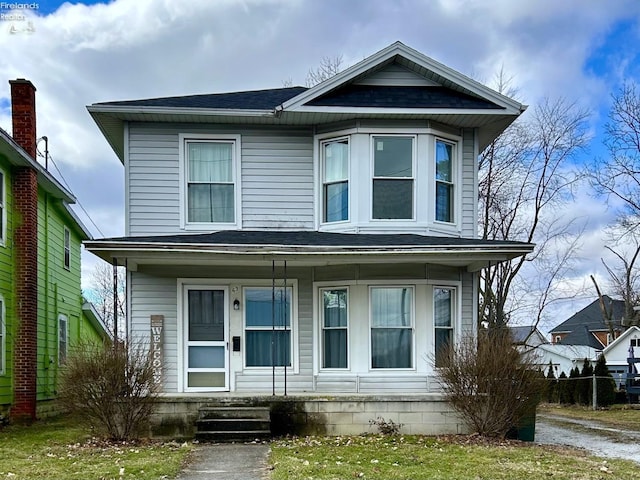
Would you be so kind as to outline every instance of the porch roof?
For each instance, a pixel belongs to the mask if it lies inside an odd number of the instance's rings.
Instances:
[[[187,264],[207,262],[219,264],[247,262],[252,264],[270,261],[274,259],[291,261],[301,265],[324,265],[350,262],[359,263],[394,261],[395,262],[432,263],[455,266],[465,266],[472,271],[482,268],[490,262],[505,261],[532,252],[534,244],[522,242],[428,236],[413,234],[368,234],[334,233],[311,231],[262,231],[232,230],[208,233],[155,236],[135,236],[111,238],[84,242],[87,249],[107,261],[124,260],[140,263],[154,263]]]

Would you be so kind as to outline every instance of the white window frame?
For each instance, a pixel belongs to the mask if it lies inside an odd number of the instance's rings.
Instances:
[[[180,188],[180,225],[181,229],[194,231],[225,230],[241,228],[242,211],[241,198],[241,135],[219,134],[189,133],[180,133],[179,138],[179,166]],[[207,143],[205,142],[232,144],[232,165],[234,192],[234,222],[188,222],[188,151],[186,147],[189,142]]]
[[[436,332],[439,330],[448,330],[452,333],[450,334],[451,342],[455,344],[458,335],[460,318],[459,305],[459,290],[456,286],[448,285],[434,284],[432,287],[432,313],[433,335],[433,343],[432,350],[434,357],[434,367],[439,368],[435,365],[436,345]],[[436,323],[435,298],[436,290],[447,290],[451,292],[451,310],[450,327],[438,327]]]
[[[58,314],[57,331],[57,335],[58,339],[57,343],[58,347],[58,365],[65,365],[68,354],[69,348],[69,326],[68,317],[63,314]],[[62,332],[64,332],[64,342],[61,334]],[[61,328],[64,324],[64,329]]]
[[[6,309],[4,297],[0,293],[0,375],[4,375],[6,371]]]
[[[290,324],[288,328],[290,332],[290,353],[291,365],[287,366],[287,371],[295,374],[299,373],[298,350],[298,312],[297,308],[298,300],[298,287],[296,278],[287,282],[286,288],[291,290],[290,315]],[[242,301],[241,305],[242,313],[242,352],[243,350],[242,359],[243,369],[253,372],[257,372],[272,373],[273,366],[247,366],[246,357],[247,346],[246,337],[247,328],[246,321],[246,291],[251,289],[272,290],[272,284],[244,282],[242,288]],[[252,327],[248,330],[256,330],[271,331],[272,327]],[[283,371],[285,367],[276,365],[275,370],[279,374]],[[285,328],[275,327],[279,331],[284,331]],[[276,285],[276,289],[282,288],[284,285]]]
[[[1,217],[0,224],[0,246],[6,246],[7,222],[7,217],[8,211],[6,201],[6,188],[7,184],[6,179],[6,172],[2,169],[0,169],[0,186],[1,190],[0,195],[0,213]]]
[[[318,288],[318,307],[319,329],[320,330],[318,342],[319,346],[319,369],[323,372],[330,372],[334,371],[341,372],[345,372],[351,370],[351,360],[350,356],[351,352],[350,345],[351,336],[350,329],[350,304],[351,300],[349,287],[345,285],[339,285],[337,286],[325,286]],[[336,329],[345,329],[347,338],[346,347],[346,354],[347,364],[345,368],[329,367],[324,367],[324,333],[327,329],[331,330]],[[346,327],[325,327],[324,320],[324,312],[323,291],[342,290],[346,291],[347,299],[347,323]]]
[[[320,167],[319,173],[320,185],[320,215],[319,220],[321,225],[333,225],[346,223],[350,222],[352,209],[352,200],[351,196],[352,188],[350,177],[351,177],[351,158],[352,154],[351,147],[351,137],[348,135],[344,135],[319,140],[319,145]],[[347,161],[347,174],[346,179],[339,181],[325,182],[325,152],[324,147],[326,144],[342,142],[347,141],[348,158]],[[325,220],[326,213],[325,190],[325,186],[329,184],[341,183],[346,181],[347,185],[347,218],[343,220],[329,221]]]
[[[65,226],[63,229],[63,265],[65,269],[70,270],[71,260],[71,233],[69,229]]]
[[[460,172],[460,153],[461,155],[460,141],[436,135],[433,138],[433,147],[431,161],[433,165],[432,182],[430,183],[432,187],[432,192],[430,195],[429,202],[432,206],[432,212],[434,224],[449,227],[460,225],[461,205],[461,195],[459,191],[461,183]],[[445,182],[437,179],[437,164],[436,159],[438,142],[452,146],[451,171],[451,182]],[[438,183],[443,183],[451,186],[452,190],[451,199],[452,203],[451,210],[452,220],[448,222],[441,220],[437,220],[437,187]]]
[[[417,217],[416,192],[417,174],[417,152],[418,134],[377,133],[370,134],[370,173],[369,216],[369,222],[415,222]],[[382,219],[374,218],[374,197],[373,199],[374,184],[376,180],[411,180],[412,184],[412,203],[411,208],[412,214],[411,218],[402,218]],[[375,164],[376,138],[387,138],[389,137],[412,138],[412,168],[411,177],[379,177],[375,176]]]
[[[369,283],[367,291],[368,314],[369,318],[368,335],[368,356],[369,372],[392,372],[394,371],[405,372],[416,371],[416,289],[414,284],[379,284]],[[405,288],[410,289],[412,293],[411,306],[411,323],[409,327],[397,327],[400,328],[407,328],[411,330],[412,338],[412,354],[411,358],[412,366],[404,368],[373,368],[373,351],[372,341],[373,321],[372,290],[387,288],[400,289]]]

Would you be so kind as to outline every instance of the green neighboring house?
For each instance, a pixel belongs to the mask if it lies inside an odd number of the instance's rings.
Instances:
[[[64,363],[70,346],[81,340],[102,342],[110,337],[98,314],[81,295],[81,242],[92,237],[69,205],[75,202],[74,196],[65,188],[36,160],[35,88],[28,80],[11,81],[13,137],[0,128],[0,417],[29,421],[51,412],[56,394],[59,369]]]

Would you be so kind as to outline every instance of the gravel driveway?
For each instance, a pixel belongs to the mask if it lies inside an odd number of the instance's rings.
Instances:
[[[581,448],[601,457],[627,459],[640,463],[640,432],[616,429],[602,426],[596,423],[583,420],[544,414],[537,414],[536,421],[535,442],[541,444],[564,445]]]

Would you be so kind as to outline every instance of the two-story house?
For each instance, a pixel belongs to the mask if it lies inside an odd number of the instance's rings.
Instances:
[[[87,248],[104,259],[127,267],[128,276],[128,327],[131,337],[148,339],[161,362],[161,379],[166,418],[190,411],[216,399],[288,399],[299,402],[297,412],[329,433],[359,433],[369,429],[369,420],[380,416],[405,424],[406,431],[417,433],[456,432],[463,428],[442,399],[434,353],[477,327],[478,271],[486,265],[523,255],[534,249],[532,244],[477,239],[478,154],[525,110],[524,106],[398,42],[316,86],[96,103],[87,108],[125,168],[126,237],[86,241]]]
[[[69,349],[79,339],[101,341],[108,337],[104,324],[82,297],[80,267],[81,242],[92,237],[70,207],[76,198],[36,159],[37,148],[35,100],[35,88],[27,79],[11,80],[12,136],[0,129],[0,419],[7,416],[16,421],[30,421],[55,409],[52,401],[56,395],[59,368],[63,365]]]

